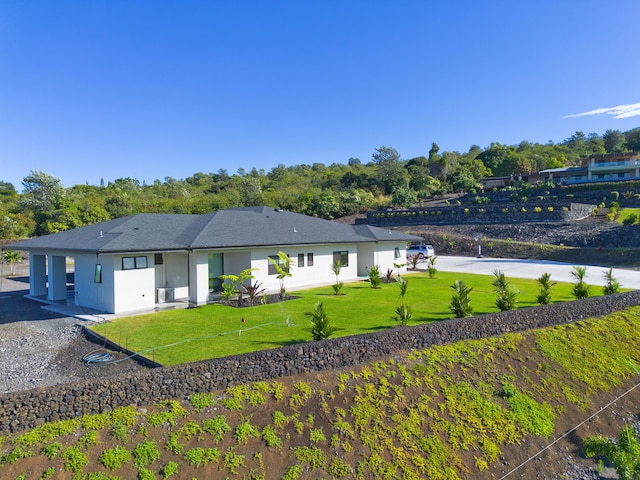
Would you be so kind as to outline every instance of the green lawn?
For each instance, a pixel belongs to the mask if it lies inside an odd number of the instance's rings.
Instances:
[[[399,305],[399,287],[395,284],[382,284],[380,289],[372,289],[365,281],[345,284],[342,296],[335,296],[330,286],[291,293],[301,298],[280,303],[243,308],[237,308],[215,304],[187,310],[179,309],[119,319],[92,327],[93,330],[128,348],[165,365],[176,364],[272,348],[311,341],[310,320],[304,313],[311,311],[318,300],[322,302],[332,324],[338,328],[333,337],[367,333],[398,325],[393,318],[395,307]],[[437,321],[453,317],[448,307],[453,293],[451,286],[458,278],[472,287],[471,302],[475,315],[497,311],[495,304],[496,295],[491,284],[493,276],[438,272],[435,279],[429,279],[426,273],[412,273],[405,276],[409,282],[406,302],[414,315],[408,325]],[[518,298],[518,307],[535,306],[539,288],[535,280],[509,279],[521,292]],[[572,285],[559,283],[552,290],[553,302],[560,302],[574,300],[570,293]],[[591,286],[591,295],[602,295],[601,287]]]
[[[632,215],[640,215],[640,208],[625,208],[620,210],[616,218],[616,222],[622,224],[626,218],[630,217]]]

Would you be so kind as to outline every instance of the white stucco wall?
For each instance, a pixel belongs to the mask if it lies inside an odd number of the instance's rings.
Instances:
[[[110,312],[114,311],[113,279],[114,261],[112,256],[99,256],[92,254],[79,254],[74,256],[75,270],[74,278],[75,280],[75,301],[77,305],[102,311]],[[102,283],[95,282],[95,272],[97,263],[102,266]]]
[[[337,244],[333,245],[309,245],[288,247],[284,250],[296,264],[291,269],[292,276],[284,279],[285,290],[292,290],[314,286],[331,284],[335,282],[335,275],[331,269],[334,251],[349,251],[349,265],[342,268],[340,275],[340,281],[352,281],[357,279],[358,273],[356,246],[352,244]],[[251,267],[257,269],[253,273],[256,278],[268,292],[278,292],[280,288],[280,282],[276,275],[268,275],[269,256],[277,256],[279,248],[256,248],[251,253]],[[305,254],[305,266],[298,266],[298,254]],[[308,266],[308,253],[313,253],[314,265]]]
[[[152,255],[136,254],[130,255],[114,255],[113,271],[114,283],[114,312],[118,313],[139,310],[153,309],[155,306],[155,272]],[[146,268],[122,270],[122,258],[126,256],[146,256],[148,267]]]
[[[190,301],[197,304],[202,304],[206,302],[209,295],[208,274],[208,252],[193,252],[190,257],[191,264],[190,265],[191,278]]]

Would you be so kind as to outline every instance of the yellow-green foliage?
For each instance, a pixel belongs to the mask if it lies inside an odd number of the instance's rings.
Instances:
[[[0,447],[0,478],[4,478],[4,465],[28,471],[31,458],[56,464],[57,471],[65,470],[79,477],[87,472],[88,459],[99,459],[106,468],[117,470],[130,460],[129,451],[121,446],[100,450],[100,442],[115,436],[123,445],[131,437],[137,439],[131,454],[141,473],[148,466],[152,475],[202,468],[214,469],[229,478],[264,478],[265,464],[277,450],[281,478],[319,478],[444,479],[471,478],[493,466],[507,446],[522,443],[532,436],[548,437],[554,433],[555,420],[573,403],[586,410],[594,395],[640,372],[640,307],[636,307],[598,320],[591,319],[569,325],[475,341],[463,341],[416,351],[323,377],[320,390],[314,383],[300,380],[289,386],[277,381],[238,385],[225,390],[226,400],[212,406],[213,395],[205,394],[190,405],[164,400],[144,416],[133,406],[107,413],[58,422],[47,423],[21,435],[9,436]],[[254,452],[257,444],[263,445],[262,451]],[[472,463],[462,465],[463,456]],[[210,470],[197,476],[203,479]]]

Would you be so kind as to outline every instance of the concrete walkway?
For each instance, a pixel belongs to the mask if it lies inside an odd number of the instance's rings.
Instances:
[[[492,275],[494,270],[500,270],[508,277],[537,279],[544,273],[551,273],[551,281],[575,283],[574,279],[570,276],[570,272],[575,265],[543,260],[513,259],[492,258],[488,257],[478,258],[472,257],[437,256],[436,268],[441,271]],[[613,268],[613,275],[623,288],[640,289],[640,271]],[[604,274],[609,268],[598,266],[581,265],[587,267],[585,280],[588,284],[601,286],[605,284]]]

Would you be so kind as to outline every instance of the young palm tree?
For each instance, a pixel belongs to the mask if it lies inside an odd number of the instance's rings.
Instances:
[[[603,291],[604,295],[609,295],[619,293],[620,289],[620,285],[617,279],[613,275],[613,269],[611,266],[608,271],[604,271],[604,276],[606,283],[603,287]]]
[[[581,266],[574,266],[570,272],[571,277],[577,281],[572,288],[572,292],[573,296],[577,299],[582,299],[590,297],[590,288],[583,279],[586,277],[587,267]]]
[[[456,280],[452,286],[455,292],[451,299],[450,308],[454,315],[458,318],[468,317],[472,315],[472,307],[471,307],[469,294],[473,289],[460,280]]]
[[[305,315],[310,317],[312,325],[311,328],[311,332],[314,340],[319,340],[326,339],[336,331],[336,328],[331,325],[327,315],[324,310],[322,302],[317,302],[315,305],[314,310],[310,312],[306,312]]]
[[[341,269],[343,265],[341,261],[336,261],[331,265],[331,269],[336,277],[336,281],[334,285],[332,285],[335,295],[340,295],[343,287],[344,286],[344,282],[339,281],[339,276],[341,272]]]
[[[401,305],[395,309],[396,313],[395,319],[403,326],[407,324],[411,317],[411,313],[409,308],[405,302],[405,297],[408,287],[408,280],[407,280],[400,276],[397,276],[397,281],[400,291]]]
[[[538,284],[540,285],[541,289],[539,293],[536,298],[539,304],[542,305],[551,303],[551,288],[557,283],[549,281],[551,277],[550,273],[545,273],[537,279]]]

